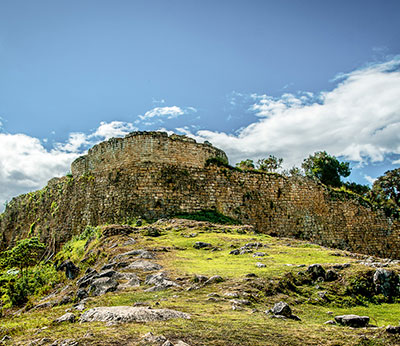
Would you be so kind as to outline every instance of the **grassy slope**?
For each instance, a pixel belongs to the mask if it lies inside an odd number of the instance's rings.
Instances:
[[[338,256],[338,252],[295,240],[273,238],[266,235],[240,234],[235,231],[235,226],[211,228],[194,226],[189,228],[179,225],[164,223],[157,226],[164,229],[160,237],[145,237],[136,234],[137,243],[131,246],[108,248],[112,244],[122,244],[127,237],[115,236],[100,242],[95,246],[105,252],[102,259],[136,248],[169,248],[169,252],[157,252],[157,260],[172,279],[180,277],[187,288],[194,274],[221,275],[226,281],[195,290],[170,290],[159,292],[143,292],[143,287],[111,293],[91,299],[86,308],[97,306],[132,305],[136,302],[147,302],[154,308],[171,308],[190,313],[192,318],[188,320],[176,320],[143,324],[133,323],[122,325],[107,326],[103,323],[90,323],[55,326],[51,324],[52,320],[62,315],[72,304],[26,312],[18,316],[5,317],[1,319],[0,335],[5,334],[12,335],[14,344],[29,345],[29,340],[45,338],[52,340],[70,338],[78,339],[82,345],[139,345],[140,336],[150,331],[156,334],[163,334],[171,340],[181,339],[192,345],[393,345],[400,344],[400,338],[387,335],[384,329],[354,329],[324,325],[324,322],[336,315],[351,313],[371,316],[371,322],[380,326],[399,325],[400,304],[388,304],[347,307],[340,307],[336,302],[324,303],[318,297],[317,292],[323,290],[333,291],[342,289],[340,280],[334,283],[320,283],[318,288],[315,284],[299,286],[297,292],[276,289],[285,274],[305,270],[294,265],[319,263],[323,264],[344,263],[353,263],[350,268],[342,272],[342,279],[366,268],[354,263],[355,259],[344,255]],[[280,300],[284,300],[291,304],[294,313],[301,318],[300,322],[271,319],[263,312]],[[246,243],[255,241],[269,245],[258,250],[267,253],[266,257],[255,258],[250,254],[233,256],[229,254],[233,246],[242,246]],[[228,298],[223,298],[223,293],[237,291],[253,303],[242,310],[233,310]],[[220,251],[196,250],[192,245],[197,241],[204,241],[220,248]],[[221,297],[216,301],[209,301],[209,293],[218,293]],[[256,268],[255,262],[266,263],[266,268]],[[272,295],[259,287],[272,287]],[[249,273],[256,273],[256,278],[244,277]],[[188,237],[193,233],[197,233],[196,237]]]

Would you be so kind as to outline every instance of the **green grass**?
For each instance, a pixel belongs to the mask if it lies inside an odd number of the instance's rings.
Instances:
[[[235,231],[235,227],[225,226],[207,229],[201,226],[188,229],[178,225],[161,225],[161,237],[147,237],[137,234],[131,235],[138,240],[133,246],[119,246],[109,249],[110,245],[124,243],[124,237],[97,238],[85,247],[87,240],[77,238],[69,244],[70,254],[77,254],[80,260],[90,250],[106,249],[107,254],[98,257],[103,259],[136,248],[168,248],[169,252],[158,252],[156,261],[162,265],[170,278],[184,277],[185,288],[190,283],[190,279],[194,274],[221,275],[226,281],[190,291],[177,289],[155,292],[144,292],[145,286],[109,293],[89,300],[86,307],[127,305],[132,306],[138,302],[148,303],[151,308],[170,308],[189,313],[191,320],[176,319],[162,322],[142,323],[130,323],[122,325],[108,326],[104,323],[87,323],[56,326],[51,324],[54,319],[65,313],[65,309],[71,308],[72,304],[1,318],[0,336],[7,334],[13,336],[13,343],[24,345],[33,338],[47,337],[52,340],[70,338],[79,339],[82,345],[139,345],[140,337],[150,331],[157,335],[162,334],[174,342],[180,339],[191,345],[246,345],[280,345],[379,346],[400,344],[400,338],[388,335],[381,329],[353,329],[322,324],[336,315],[345,314],[368,315],[377,326],[397,325],[400,314],[400,304],[388,304],[361,306],[339,307],[335,301],[329,303],[315,302],[318,291],[328,290],[341,295],[349,278],[361,276],[366,269],[355,263],[353,257],[333,256],[333,251],[319,246],[295,240],[274,238],[263,234],[242,234]],[[286,278],[295,278],[297,272],[307,269],[298,265],[345,263],[352,262],[351,267],[341,272],[342,276],[340,281],[333,283],[308,284],[299,285],[296,292],[289,289],[278,290],[271,295],[266,294],[268,285],[278,285],[289,272],[294,274]],[[281,300],[287,301],[301,321],[271,319],[263,312]],[[238,248],[249,242],[261,242],[268,246],[257,249],[269,255],[265,257],[253,258],[252,254],[230,255],[231,245]],[[232,304],[223,293],[237,291],[249,295],[252,304],[241,310],[232,310]],[[204,241],[222,250],[216,251],[194,249],[193,244],[198,241]],[[209,301],[209,293],[216,293],[221,296],[216,301]],[[250,280],[244,276],[251,272],[259,277]],[[255,262],[265,263],[267,268],[256,268]],[[139,277],[143,280],[148,273],[139,272]],[[99,260],[96,268],[102,265]],[[194,232],[198,235],[190,237]]]

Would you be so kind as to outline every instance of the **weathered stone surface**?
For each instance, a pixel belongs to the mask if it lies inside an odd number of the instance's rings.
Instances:
[[[157,335],[156,337],[153,333],[149,332],[142,337],[142,340],[148,343],[157,344],[161,345],[162,344],[166,341],[167,341],[166,337],[162,335]]]
[[[394,271],[389,270],[380,268],[375,271],[373,278],[374,286],[375,284],[375,289],[377,293],[382,294],[387,297],[391,297],[396,294],[400,291],[399,275]]]
[[[391,334],[400,334],[400,326],[393,326],[389,325],[388,327],[387,325],[386,332],[387,332]]]
[[[161,321],[178,318],[190,319],[190,315],[179,311],[168,309],[151,309],[143,307],[117,306],[112,307],[99,307],[91,309],[83,313],[80,319],[81,322],[92,322],[96,321],[105,322],[115,322],[119,323],[136,322],[142,322]]]
[[[330,269],[326,271],[325,278],[326,281],[329,282],[337,280],[339,278],[339,274],[335,271],[331,269]]]
[[[158,291],[163,290],[174,287],[180,288],[181,286],[177,284],[171,280],[167,278],[166,274],[163,272],[159,272],[161,273],[151,274],[153,275],[148,275],[145,280],[145,284],[149,285],[153,285],[154,286],[146,290],[147,291]]]
[[[341,325],[346,326],[357,328],[366,327],[369,323],[370,318],[367,316],[361,316],[350,314],[351,315],[347,315],[335,316],[334,319],[337,323]]]
[[[290,306],[286,303],[282,301],[276,303],[272,309],[271,308],[271,313],[275,315],[279,315],[283,316],[288,317],[292,316],[292,312]]]
[[[321,278],[325,279],[326,270],[319,264],[313,264],[308,267],[307,271],[310,275],[313,280],[318,280],[316,279]]]
[[[193,246],[195,249],[210,248],[213,246],[209,243],[198,241],[200,242],[196,242]]]
[[[134,262],[133,262],[126,267],[124,268],[127,269],[133,269],[147,271],[153,271],[162,269],[162,266],[156,263],[144,260],[138,260]]]
[[[104,277],[96,279],[91,283],[90,290],[94,296],[96,296],[104,294],[108,292],[111,292],[116,290],[118,286],[118,282],[112,278],[108,277]]]
[[[66,313],[53,321],[53,324],[60,324],[65,322],[70,323],[74,323],[76,320],[76,316],[72,313]]]
[[[217,275],[210,277],[206,282],[205,280],[204,285],[209,285],[211,284],[223,282],[224,280],[221,276]]]
[[[79,268],[75,266],[73,262],[69,260],[66,260],[57,267],[57,270],[64,270],[65,272],[66,277],[71,280],[75,279],[78,275],[79,271]]]

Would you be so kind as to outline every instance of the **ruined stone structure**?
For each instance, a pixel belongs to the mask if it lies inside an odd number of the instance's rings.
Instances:
[[[75,160],[71,166],[72,176],[52,179],[44,189],[14,198],[0,217],[1,248],[4,248],[18,239],[32,235],[38,235],[52,247],[57,248],[74,234],[78,234],[88,225],[97,225],[107,223],[125,223],[139,216],[149,219],[153,219],[204,210],[214,210],[248,224],[254,225],[258,231],[274,235],[300,238],[324,245],[383,257],[400,258],[400,223],[385,216],[383,212],[375,209],[362,199],[343,192],[331,191],[322,184],[303,177],[286,177],[278,174],[243,171],[214,163],[227,161],[225,153],[209,144],[200,144],[186,137],[157,132],[134,132],[124,138],[108,140],[93,147],[88,154]]]

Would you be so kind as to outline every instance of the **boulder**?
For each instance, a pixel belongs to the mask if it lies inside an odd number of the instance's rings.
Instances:
[[[76,293],[76,296],[77,300],[81,300],[87,298],[88,296],[88,292],[84,289],[78,289]]]
[[[98,307],[90,309],[82,314],[80,320],[82,322],[93,322],[97,321],[102,322],[116,322],[121,323],[138,322],[142,322],[163,321],[175,318],[179,318],[190,319],[190,315],[179,311],[168,309],[151,309],[144,307],[118,306],[114,306],[112,307]]]
[[[346,326],[357,328],[366,327],[369,323],[370,318],[367,316],[361,316],[350,314],[351,315],[347,315],[335,316],[334,319],[337,323],[341,325]]]
[[[153,271],[162,269],[162,266],[156,263],[144,260],[138,260],[134,262],[133,262],[126,267],[124,268],[127,269],[133,269],[147,271]]]
[[[90,290],[94,296],[98,296],[104,294],[108,292],[111,292],[116,290],[118,286],[118,282],[112,278],[108,277],[103,277],[101,278],[95,279],[92,283],[90,287]]]
[[[213,246],[209,243],[199,241],[197,242],[192,246],[196,249],[209,248]]]
[[[153,285],[154,286],[144,291],[158,291],[167,289],[172,287],[176,287],[180,288],[182,286],[180,286],[174,282],[168,279],[165,273],[161,272],[156,274],[148,275],[145,280],[145,284],[149,285]]]
[[[400,326],[393,326],[389,325],[388,327],[387,325],[386,331],[387,333],[394,334],[400,334]]]
[[[339,277],[338,273],[335,271],[331,269],[330,269],[326,271],[325,276],[325,281],[329,282],[334,281],[336,281]]]
[[[316,279],[321,278],[325,279],[325,275],[326,273],[324,268],[319,264],[313,264],[308,267],[307,272],[308,273],[310,274],[312,280],[318,280]]]
[[[272,309],[269,311],[274,315],[279,315],[287,317],[291,317],[292,316],[292,312],[290,306],[286,303],[282,301],[281,301],[277,303],[276,303]]]
[[[72,313],[66,313],[53,321],[53,324],[58,324],[66,322],[69,323],[74,323],[76,319],[76,316]]]
[[[207,281],[204,282],[204,285],[208,285],[221,282],[225,280],[220,276],[217,275],[215,276],[210,277]]]
[[[79,271],[79,268],[75,266],[73,262],[69,260],[67,260],[63,262],[57,267],[57,271],[64,270],[65,272],[66,277],[71,280],[75,279],[78,275]]]
[[[386,297],[391,297],[399,293],[399,278],[397,274],[393,271],[381,268],[376,270],[373,277],[373,281],[375,286],[375,290],[378,294],[382,294]]]

